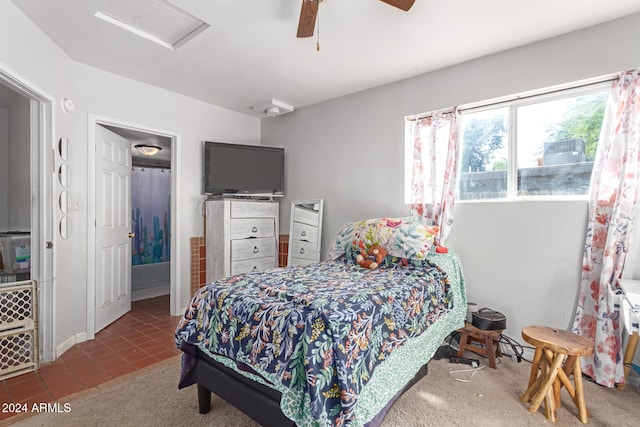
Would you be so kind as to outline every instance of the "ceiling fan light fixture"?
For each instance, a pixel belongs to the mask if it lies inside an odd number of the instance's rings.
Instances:
[[[266,115],[269,117],[274,117],[280,115],[280,109],[276,106],[269,106],[265,111]]]
[[[294,107],[283,102],[279,101],[275,99],[271,99],[271,101],[267,103],[263,104],[259,104],[255,106],[250,107],[255,111],[265,115],[268,117],[274,117],[289,113],[293,111]]]
[[[161,149],[161,147],[155,146],[153,145],[139,144],[134,147],[143,155],[149,157],[156,155]]]

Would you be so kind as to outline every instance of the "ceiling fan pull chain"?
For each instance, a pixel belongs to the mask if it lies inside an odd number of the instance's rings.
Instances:
[[[318,6],[318,11],[316,19],[317,19],[317,23],[316,28],[317,40],[316,49],[319,53],[320,49],[320,41],[319,43],[320,35],[320,10]]]

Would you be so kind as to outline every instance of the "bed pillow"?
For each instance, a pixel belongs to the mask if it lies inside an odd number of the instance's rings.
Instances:
[[[361,249],[367,249],[372,245],[379,245],[385,248],[388,254],[384,264],[399,262],[404,263],[408,260],[424,261],[434,248],[434,240],[437,229],[420,223],[418,217],[409,217],[407,218],[380,218],[348,223],[338,233],[336,239],[330,250],[330,258],[335,259],[344,254],[348,261],[354,259]]]

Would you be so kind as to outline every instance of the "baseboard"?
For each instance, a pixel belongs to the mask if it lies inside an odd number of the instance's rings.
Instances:
[[[76,343],[76,336],[71,336],[68,338],[62,343],[56,347],[56,353],[55,358],[57,359],[58,358],[68,350],[73,347]]]
[[[84,342],[88,340],[88,335],[86,332],[82,332],[75,335],[75,344],[78,344]]]
[[[167,286],[155,287],[137,290],[132,291],[131,297],[132,301],[136,301],[141,300],[157,297],[170,294],[170,290],[168,284]]]

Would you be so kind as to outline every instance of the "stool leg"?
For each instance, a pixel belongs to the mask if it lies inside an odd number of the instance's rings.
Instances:
[[[584,395],[584,390],[582,378],[582,374],[580,361],[579,360],[574,363],[574,380],[576,387],[576,395],[577,401],[576,403],[578,407],[580,421],[584,424],[588,422],[587,418],[588,412],[586,408],[585,400]]]
[[[561,400],[560,396],[561,386],[560,373],[563,369],[558,369],[558,378],[557,376],[552,385],[555,407],[557,409],[561,407]],[[549,350],[545,350],[545,355],[550,365],[553,358],[553,352]],[[566,366],[566,361],[565,364]]]
[[[565,387],[568,393],[576,405],[577,406],[578,404],[576,399],[576,395],[575,390],[569,378],[565,372],[564,369],[558,371],[558,378],[561,383],[562,384],[560,385]],[[568,362],[565,362],[565,366],[566,366]]]
[[[485,339],[485,345],[487,349],[487,355],[489,363],[490,368],[497,369],[495,357],[496,351],[494,345],[493,339],[492,338],[487,336]]]
[[[544,398],[545,416],[548,419],[552,422],[556,422],[557,418],[556,413],[556,409],[554,393],[550,387]]]
[[[536,412],[541,404],[545,396],[549,390],[555,380],[557,376],[558,371],[561,367],[566,355],[560,354],[556,354],[552,364],[549,369],[548,373],[546,377],[542,383],[538,392],[534,395],[532,399],[530,409],[529,407],[530,412]]]
[[[540,380],[541,380],[538,386],[538,392],[542,384],[548,376],[550,372],[550,368],[552,363],[552,359],[547,359],[546,354],[546,350],[543,350],[543,356],[541,360]],[[553,416],[550,410],[552,404],[550,399],[551,388],[545,395],[544,393],[545,408],[545,417],[551,420]],[[532,406],[531,404],[529,409],[531,412]]]
[[[535,351],[530,374],[528,387],[532,387],[531,386],[534,382],[538,374],[539,366],[542,356],[543,351],[541,347],[537,347]]]
[[[520,400],[526,403],[530,401],[532,396],[536,393],[542,380],[543,376],[542,373],[538,378],[538,372],[540,368],[540,364],[542,353],[542,348],[536,348],[533,359],[530,374],[529,382],[526,390],[524,394],[520,396]]]
[[[564,369],[558,371],[558,378],[560,379],[561,383],[566,389],[572,400],[576,406],[576,408],[579,408],[580,404],[574,387],[566,373]],[[590,411],[586,410],[587,417],[591,417]],[[566,367],[568,362],[565,362],[565,367]],[[576,356],[569,356],[574,358]],[[574,368],[572,365],[572,369]]]
[[[556,384],[559,380],[556,378],[553,383],[553,386],[549,388],[544,398],[545,417],[555,423],[557,419],[557,410],[559,406],[559,388]],[[544,360],[543,378],[546,378],[549,374],[553,359],[553,353],[549,350],[544,349]]]
[[[459,349],[457,355],[459,357],[463,357],[467,344],[468,344],[469,334],[466,330],[461,333],[461,336],[459,344]]]
[[[574,364],[577,360],[577,356],[569,355],[571,356],[568,356],[563,367],[564,372],[568,375],[573,372]]]

